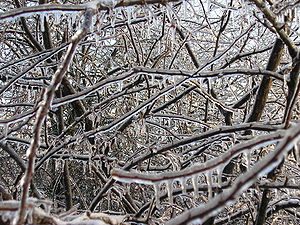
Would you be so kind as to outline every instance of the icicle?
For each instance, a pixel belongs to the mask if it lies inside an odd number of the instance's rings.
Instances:
[[[120,81],[118,84],[118,91],[121,92],[123,88],[123,81]]]
[[[155,182],[153,185],[154,190],[155,194],[155,199],[157,206],[160,202],[160,197],[159,199],[160,191],[160,183],[159,182]]]
[[[210,12],[211,0],[207,0],[206,6],[207,8],[206,7],[206,12],[209,13]]]
[[[42,13],[40,16],[40,26],[41,32],[45,32],[45,30],[44,23],[45,17]]]
[[[27,212],[27,220],[28,224],[32,224],[33,222],[33,209],[31,208],[29,208]]]
[[[116,19],[116,14],[112,8],[109,12],[110,17],[111,27],[114,28]]]
[[[150,39],[151,32],[151,28],[150,30],[151,27],[151,24],[149,23],[147,23],[147,35]]]
[[[175,88],[176,88],[176,87],[175,83],[176,85],[177,76],[174,75],[170,78],[173,78],[171,80],[173,81],[171,81]]]
[[[297,142],[294,147],[295,149],[296,160],[298,165],[300,165],[300,152],[299,147]]]
[[[153,19],[153,24],[154,28],[158,28],[159,25],[158,20],[156,16],[154,16]]]
[[[8,124],[4,124],[3,127],[4,129],[3,134],[5,138],[7,137],[8,133],[8,129],[9,125]]]
[[[86,174],[86,162],[83,161],[82,163],[83,169],[83,174]]]
[[[166,185],[166,187],[167,191],[170,204],[173,204],[173,190],[172,185],[173,187],[172,182],[174,181],[170,180],[167,180]]]
[[[248,170],[250,167],[251,157],[251,153],[249,152],[244,152],[244,154],[243,154],[246,162],[246,166]]]
[[[168,21],[172,21],[172,10],[169,4],[167,2],[166,5],[166,12],[167,18],[170,20]]]
[[[186,192],[186,179],[184,176],[180,181],[181,186],[182,190],[182,193],[185,194]]]
[[[151,24],[153,20],[153,19],[155,16],[152,12],[150,8],[146,8],[148,9],[148,16],[147,21],[148,19],[148,24]]]
[[[132,14],[132,19],[135,20],[136,20],[137,16],[137,11],[134,6],[133,8],[132,6],[131,16]]]
[[[151,87],[152,86],[155,84],[155,76],[154,75],[150,75],[149,83]]]
[[[18,186],[22,187],[23,187],[23,186],[25,182],[25,175],[23,175],[20,181],[20,185]]]
[[[281,14],[278,16],[278,22],[280,23],[284,23],[284,16],[285,15]]]
[[[31,102],[31,92],[30,92],[28,87],[27,96],[27,101],[30,102]]]
[[[127,20],[128,24],[131,24],[132,12],[132,7],[128,6],[126,10],[127,10],[127,19],[128,21]]]
[[[171,47],[173,47],[176,42],[176,31],[175,27],[172,26],[170,29],[170,35]]]
[[[163,77],[159,82],[158,84],[159,88],[159,89],[163,89]]]
[[[77,14],[71,14],[71,19],[69,19],[69,21],[70,24],[69,25],[70,29],[74,26],[72,25],[77,26],[77,20],[81,19],[79,18],[78,18]]]
[[[198,196],[198,176],[197,175],[193,175],[192,178],[192,183],[194,191],[194,197],[197,198]]]
[[[223,166],[219,166],[216,170],[217,174],[217,178],[218,186],[220,189],[222,186],[222,178]]]
[[[212,175],[211,171],[209,171],[205,173],[206,178],[208,187],[208,198],[211,199],[212,197]]]
[[[187,0],[184,0],[183,3],[182,8],[183,6],[183,18],[187,18]]]
[[[61,12],[55,12],[54,14],[54,18],[53,23],[56,25],[60,24]]]
[[[168,79],[168,77],[163,77],[163,88],[167,87]]]
[[[92,172],[92,154],[90,150],[89,153],[88,164],[88,168],[90,175]]]
[[[283,90],[284,88],[283,92],[284,90],[284,94],[287,86],[287,76],[289,75],[283,75],[283,79],[284,77],[283,82]]]
[[[230,223],[231,221],[231,217],[229,213],[227,216],[227,223]]]

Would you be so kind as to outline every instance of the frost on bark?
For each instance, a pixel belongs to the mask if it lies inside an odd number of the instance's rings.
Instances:
[[[140,0],[48,1],[9,0],[0,2],[0,149],[1,170],[0,177],[0,224],[216,224],[266,224],[270,223],[299,224],[299,179],[297,175],[300,163],[299,138],[299,73],[300,69],[299,40],[300,2],[295,0],[222,0],[180,1]]]

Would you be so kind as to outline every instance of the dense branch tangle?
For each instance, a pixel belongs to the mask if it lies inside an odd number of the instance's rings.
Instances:
[[[287,214],[296,225],[299,221],[294,208],[299,206],[297,195],[299,179],[294,173],[299,171],[298,123],[299,111],[298,94],[299,90],[298,17],[298,1],[245,1],[241,0],[213,1],[177,1],[139,0],[79,2],[75,4],[65,0],[63,5],[42,0],[35,2],[14,0],[0,3],[1,40],[0,71],[0,123],[2,131],[0,138],[1,171],[0,176],[0,192],[3,200],[15,198],[15,202],[4,202],[0,209],[0,224],[5,218],[18,224],[27,223],[33,218],[29,208],[37,208],[42,204],[52,204],[42,198],[55,202],[52,217],[45,209],[33,212],[39,217],[47,213],[47,223],[60,224],[67,216],[57,214],[59,210],[75,211],[74,204],[81,210],[91,210],[101,214],[89,214],[76,220],[110,220],[113,224],[127,221],[150,224],[186,224],[193,222],[202,224],[227,223],[229,218],[236,224],[274,222],[279,215],[284,223]],[[265,197],[269,193],[275,199],[262,204]],[[14,204],[10,214],[3,209]]]

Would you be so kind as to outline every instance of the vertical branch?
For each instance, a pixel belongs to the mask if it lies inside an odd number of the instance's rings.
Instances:
[[[262,80],[256,95],[255,101],[252,107],[252,109],[249,116],[246,122],[250,122],[259,121],[263,113],[264,107],[265,107],[268,96],[269,91],[270,91],[273,79],[269,77],[264,76]],[[266,69],[272,71],[276,71],[276,70],[278,66],[284,49],[284,44],[282,40],[278,38],[277,38],[274,44],[268,63]],[[270,192],[268,189],[264,189],[262,195],[260,203],[258,207],[258,212],[256,217],[255,222],[256,225],[263,224],[265,223],[265,216],[268,204],[270,200],[269,196]],[[269,173],[267,178],[271,178],[271,173]]]
[[[297,62],[294,67],[290,73],[290,78],[287,84],[288,86],[288,91],[287,100],[284,117],[284,121],[283,121],[286,127],[288,127],[292,114],[292,110],[295,103],[300,90],[299,81],[300,66],[300,62]]]
[[[21,225],[25,223],[26,208],[27,198],[29,194],[29,189],[31,180],[34,173],[34,167],[36,155],[36,152],[39,147],[40,143],[40,137],[43,123],[51,107],[54,96],[56,90],[59,86],[62,80],[64,75],[67,71],[74,55],[78,44],[85,36],[87,33],[91,24],[92,18],[95,12],[95,8],[87,8],[85,12],[85,16],[84,21],[82,27],[73,37],[71,43],[64,59],[61,65],[58,69],[54,75],[50,85],[49,86],[46,91],[42,93],[42,100],[39,104],[38,109],[36,115],[36,119],[33,130],[33,136],[31,144],[27,152],[28,162],[26,171],[21,183],[22,187],[21,203],[20,204],[18,214],[14,221],[14,224]]]
[[[267,100],[268,94],[270,90],[272,84],[273,78],[272,78],[268,76],[264,76],[259,87],[254,104],[253,104],[251,112],[246,122],[250,122],[259,121],[261,117]],[[284,43],[281,39],[277,38],[274,44],[273,50],[272,51],[267,65],[266,70],[272,71],[276,71],[280,61],[284,47]]]

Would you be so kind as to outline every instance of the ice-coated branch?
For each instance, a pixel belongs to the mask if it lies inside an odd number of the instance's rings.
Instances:
[[[162,146],[157,149],[153,149],[151,153],[148,152],[136,158],[132,161],[128,162],[124,167],[125,168],[122,169],[127,170],[131,168],[135,165],[154,156],[154,155],[161,154],[169,150],[188,145],[198,141],[203,140],[210,137],[219,135],[223,135],[246,130],[249,129],[253,130],[268,131],[275,131],[283,128],[283,125],[270,125],[266,123],[261,123],[253,122],[255,123],[237,124],[239,125],[229,126],[225,126],[209,130],[200,134],[187,138],[180,140],[172,142],[174,143],[167,144]]]
[[[117,180],[120,181],[132,183],[132,182],[139,183],[151,183],[160,182],[168,180],[173,180],[185,177],[189,177],[220,167],[224,168],[231,160],[231,159],[244,152],[248,152],[252,149],[272,144],[282,138],[285,132],[283,131],[278,131],[272,134],[258,137],[240,144],[236,145],[232,148],[218,157],[210,160],[205,163],[196,163],[191,167],[178,171],[155,174],[140,173],[131,171],[127,171],[119,169],[112,170],[112,177]]]
[[[155,76],[164,76],[168,77],[175,76],[193,79],[205,78],[214,77],[219,77],[237,75],[243,74],[254,75],[259,75],[270,76],[282,81],[283,79],[281,74],[273,72],[267,70],[253,69],[231,69],[219,70],[208,72],[202,72],[198,74],[192,75],[195,73],[193,72],[178,70],[152,69],[141,67],[136,67],[131,70],[117,76],[111,77],[99,82],[93,86],[92,86],[74,94],[70,95],[57,99],[53,103],[53,107],[57,107],[86,97],[94,93],[100,89],[107,86],[112,84],[118,81],[123,81],[132,78],[133,75],[146,74]]]
[[[300,127],[298,123],[286,131],[283,140],[279,143],[275,149],[248,171],[244,174],[236,179],[236,180],[231,188],[225,191],[214,198],[206,204],[192,209],[187,211],[171,220],[165,224],[170,225],[188,224],[192,222],[196,222],[198,224],[202,224],[208,219],[212,216],[214,216],[226,206],[230,205],[233,202],[239,197],[241,193],[251,186],[255,181],[256,183],[257,178],[273,170],[281,161],[285,155],[294,145],[300,138]]]
[[[213,126],[213,124],[205,123],[203,121],[197,120],[191,117],[182,115],[170,114],[154,113],[156,114],[151,115],[151,117],[158,118],[166,118],[182,120],[195,123],[198,124],[199,124],[205,127],[212,128]]]
[[[261,11],[266,17],[273,26],[275,29],[277,33],[285,44],[286,44],[292,57],[296,57],[299,51],[294,42],[293,42],[285,31],[284,27],[288,25],[287,24],[279,22],[278,19],[277,15],[270,10],[267,6],[265,2],[261,0],[250,0],[250,1],[255,3],[255,4]]]
[[[199,72],[204,70],[206,68],[217,62],[221,59],[227,54],[229,50],[231,50],[233,46],[247,34],[253,29],[255,24],[251,24],[245,32],[244,32],[240,35],[233,41],[232,42],[226,49],[217,55],[213,57],[207,61],[202,64],[197,70],[195,73],[195,74]]]
[[[79,214],[75,208],[71,209],[71,210],[59,215],[55,214],[49,213],[51,202],[34,198],[28,198],[27,206],[32,210],[27,214],[31,221],[25,224],[45,224],[54,225],[70,224],[74,225],[87,224],[109,224],[113,225],[124,224],[127,216],[119,215],[112,215],[103,213],[99,213]],[[1,224],[11,224],[14,218],[18,208],[19,201],[15,200],[6,200],[0,202],[0,218]],[[77,215],[73,217],[69,217],[69,214],[76,212]]]
[[[14,220],[13,224],[21,225],[24,224],[26,218],[27,205],[27,201],[29,194],[29,189],[32,177],[34,173],[35,161],[36,156],[36,152],[40,145],[40,139],[42,127],[45,119],[52,105],[53,99],[55,95],[55,91],[59,86],[72,61],[74,55],[78,44],[85,36],[89,30],[91,23],[95,10],[91,8],[87,8],[85,14],[84,21],[80,30],[72,37],[72,41],[64,58],[62,63],[54,75],[50,85],[41,95],[41,100],[39,103],[38,108],[36,114],[36,120],[33,129],[33,137],[30,145],[27,151],[27,155],[28,161],[26,170],[21,182],[22,190],[21,199],[19,209],[17,215]]]
[[[67,45],[63,45],[59,47],[53,50],[52,50],[47,54],[41,58],[41,59],[34,63],[24,71],[23,71],[17,75],[12,78],[5,86],[0,89],[0,96],[9,88],[19,79],[22,77],[31,70],[35,68],[40,64],[44,62],[48,59],[52,57],[54,55],[58,53],[63,50],[66,46]],[[6,65],[5,68],[7,67]]]
[[[217,77],[218,78],[222,77],[238,75],[242,74],[249,75],[258,75],[269,76],[277,79],[283,81],[282,75],[276,72],[272,72],[267,70],[255,69],[226,69],[211,71],[200,72],[195,74],[193,71],[173,70],[159,69],[153,69],[142,67],[137,67],[133,69],[118,76],[111,77],[99,82],[93,86],[87,88],[82,91],[57,99],[53,101],[52,107],[56,107],[82,99],[94,93],[100,89],[107,86],[112,84],[118,81],[123,81],[130,78],[134,75],[143,74],[147,74],[153,76],[160,76],[173,77],[171,76],[185,77],[190,79],[209,78]],[[0,120],[0,124],[14,123],[33,115],[34,110],[29,110],[21,114],[14,116],[10,118]]]
[[[73,13],[85,11],[88,8],[93,8],[97,7],[98,10],[105,10],[118,7],[138,5],[153,4],[160,3],[164,4],[168,2],[176,2],[180,0],[124,0],[120,1],[116,0],[97,0],[81,4],[76,5],[54,4],[45,4],[36,6],[21,8],[14,9],[9,11],[0,13],[0,21],[10,20],[15,19],[22,17],[29,16],[37,14],[54,13],[60,12],[69,13]]]
[[[4,12],[0,14],[0,20],[9,20],[16,19],[20,17],[29,16],[41,13],[49,13],[64,12],[68,13],[73,12],[78,12],[83,11],[87,8],[84,4],[80,5],[69,5],[47,4],[43,4],[41,5],[23,8],[19,8]]]
[[[48,53],[50,53],[57,50],[57,49],[61,49],[61,50],[65,48],[68,44],[69,43],[64,43],[66,44],[63,44],[57,48],[55,49],[51,49],[45,50],[41,52],[36,53],[32,55],[30,55],[24,58],[18,59],[14,61],[8,63],[1,67],[0,68],[0,73],[3,70],[8,68],[25,62],[31,60],[38,58],[39,58],[44,55]]]

